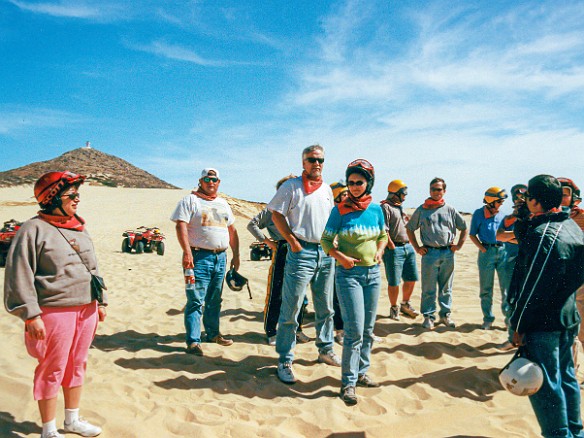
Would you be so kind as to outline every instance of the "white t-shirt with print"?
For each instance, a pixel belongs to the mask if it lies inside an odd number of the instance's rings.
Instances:
[[[187,223],[188,237],[190,246],[204,249],[215,250],[227,249],[229,246],[229,238],[228,227],[234,223],[235,219],[231,209],[227,202],[223,199],[219,197],[211,201],[206,200],[199,198],[193,194],[189,194],[180,200],[171,216],[171,220],[175,222],[182,221]]]
[[[319,243],[334,204],[332,191],[329,185],[324,183],[315,191],[309,195],[305,194],[303,188],[302,177],[297,177],[284,182],[268,205],[268,209],[282,214],[287,220],[291,230],[297,238],[308,242]]]

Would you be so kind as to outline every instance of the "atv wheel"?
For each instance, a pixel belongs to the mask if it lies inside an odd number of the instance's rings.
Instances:
[[[6,255],[4,253],[0,253],[0,267],[4,267],[6,262]]]
[[[250,259],[253,261],[259,261],[261,257],[258,250],[256,248],[252,248],[250,252]]]
[[[132,248],[131,247],[130,240],[129,238],[125,238],[122,243],[122,248],[121,248],[123,253],[130,253]]]
[[[144,252],[145,247],[144,242],[140,241],[138,241],[135,246],[135,250],[137,254],[140,254]]]
[[[145,243],[144,251],[147,253],[152,253],[153,251],[153,244],[154,243],[150,242],[146,244]]]
[[[159,256],[163,256],[164,254],[165,249],[165,245],[162,241],[158,243],[157,248],[157,253]]]

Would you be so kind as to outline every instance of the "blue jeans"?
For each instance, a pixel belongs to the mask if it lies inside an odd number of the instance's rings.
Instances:
[[[368,267],[356,266],[351,269],[345,269],[341,266],[336,266],[336,285],[338,289],[338,297],[344,324],[344,336],[342,358],[342,386],[355,386],[359,375],[365,375],[370,366],[370,355],[373,342],[373,330],[376,319],[377,306],[381,288],[381,277],[379,264]]]
[[[186,331],[186,339],[187,345],[201,342],[201,314],[203,318],[203,323],[207,337],[212,338],[219,334],[219,324],[222,296],[222,291],[227,257],[226,252],[215,254],[209,251],[200,251],[193,251],[195,282],[195,289],[186,289],[186,295],[187,301],[184,312],[184,320]]]
[[[280,363],[292,362],[294,357],[293,350],[296,343],[297,318],[302,306],[306,293],[306,289],[310,283],[313,299],[313,305],[315,310],[316,346],[320,353],[326,353],[333,349],[333,297],[334,271],[334,259],[325,254],[320,245],[301,241],[303,249],[296,254],[290,250],[287,254],[282,292],[282,302],[277,330],[276,347]]]
[[[508,287],[506,277],[506,252],[504,246],[499,247],[487,247],[485,254],[479,251],[478,256],[478,262],[480,289],[480,300],[483,317],[483,322],[492,322],[496,319],[493,313],[494,278],[496,270],[497,273],[502,300],[501,305],[501,309],[507,323],[507,315],[509,311],[509,306],[507,303],[507,295]]]
[[[542,366],[544,377],[543,386],[537,393],[529,397],[531,403],[544,437],[584,437],[583,427],[580,412],[580,388],[575,373],[571,349],[575,338],[575,331],[557,331],[553,332],[532,332],[525,335],[525,348],[526,357]]]
[[[426,317],[435,319],[436,305],[436,297],[438,293],[438,301],[440,308],[439,316],[443,317],[451,313],[452,299],[452,287],[454,271],[454,253],[449,249],[442,249],[428,248],[428,252],[421,258],[421,285],[422,289],[421,306],[421,313]]]

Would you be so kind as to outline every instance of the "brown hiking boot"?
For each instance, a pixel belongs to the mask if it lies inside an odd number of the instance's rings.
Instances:
[[[233,340],[224,338],[221,334],[218,335],[212,338],[208,339],[208,342],[218,344],[222,346],[229,346],[233,344]]]

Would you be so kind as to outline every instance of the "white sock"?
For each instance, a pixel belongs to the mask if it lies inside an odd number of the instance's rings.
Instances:
[[[79,418],[79,408],[75,409],[65,409],[65,423],[70,424],[77,421]]]
[[[56,420],[57,419],[54,419],[52,420],[42,424],[42,434],[43,436],[46,435],[51,432],[56,431],[57,431]]]

